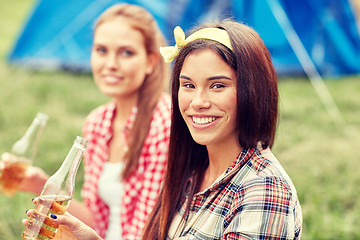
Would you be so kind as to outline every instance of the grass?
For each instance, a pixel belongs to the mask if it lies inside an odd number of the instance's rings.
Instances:
[[[359,143],[360,131],[359,124],[360,104],[357,97],[360,90],[360,77],[349,77],[336,80],[327,79],[326,83],[342,114],[346,123],[337,125],[331,122],[324,108],[311,85],[307,80],[295,79],[280,79],[280,90],[282,102],[281,107],[281,116],[276,144],[274,151],[292,178],[297,188],[301,203],[304,217],[304,230],[303,239],[360,239],[360,233],[356,230],[360,222],[358,217],[360,213],[359,194],[356,190],[360,179],[356,169],[360,167],[360,159],[356,153]]]
[[[360,87],[360,76],[350,76],[339,79],[325,79],[325,83],[346,122],[337,125],[332,121],[310,82],[305,78],[280,78],[279,85],[281,99],[280,108],[280,118],[277,137],[273,151],[291,177],[297,189],[303,212],[304,223],[303,240],[339,240],[360,239],[358,228],[360,224],[360,207],[358,187],[360,183],[358,171],[360,167],[360,158],[357,152],[360,136],[360,103],[359,99]],[[5,56],[12,44],[28,10],[34,2],[33,0],[0,1],[0,59],[0,133],[0,152],[9,151],[13,143],[20,138],[38,111],[47,113],[50,117],[39,143],[38,154],[34,164],[41,167],[51,174],[56,171],[64,159],[76,136],[81,134],[82,125],[87,114],[98,105],[105,102],[107,98],[101,95],[94,84],[90,75],[61,72],[35,72],[7,65],[5,61]],[[35,196],[29,193],[19,193],[11,198],[0,195],[0,238],[8,240],[19,239],[23,229],[21,219],[26,217],[24,211],[32,207],[31,199]],[[76,197],[79,199],[83,173],[82,165],[79,167],[76,186]]]

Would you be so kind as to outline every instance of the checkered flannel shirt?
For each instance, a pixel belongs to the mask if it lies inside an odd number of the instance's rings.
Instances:
[[[191,204],[190,212],[185,221],[181,221],[185,204],[183,206],[172,222],[168,236],[168,239],[207,240],[219,239],[224,240],[246,239],[269,240],[273,239],[288,240],[300,239],[302,228],[302,214],[295,187],[285,171],[272,153],[268,148],[263,150],[264,149],[249,149],[242,151],[238,158],[216,182],[206,190],[195,195]]]
[[[133,239],[139,239],[147,217],[152,209],[158,196],[161,184],[166,167],[169,141],[171,117],[171,101],[170,96],[164,94],[160,99],[155,110],[154,110],[149,132],[145,140],[141,153],[137,170],[128,178],[123,183],[125,190],[124,196],[122,200],[121,215],[122,230],[123,234],[122,239],[128,240]],[[88,146],[84,158],[84,184],[82,188],[82,196],[86,204],[90,209],[94,217],[95,229],[100,236],[104,238],[109,222],[109,208],[106,204],[100,197],[98,193],[98,182],[105,163],[108,159],[109,153],[109,141],[112,136],[112,121],[116,110],[114,102],[110,102],[97,108],[89,114],[84,125],[83,132],[83,137],[89,140]],[[138,109],[134,107],[126,125],[127,130],[131,128]]]

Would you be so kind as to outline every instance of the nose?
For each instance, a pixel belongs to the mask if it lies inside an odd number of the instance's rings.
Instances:
[[[119,65],[119,63],[117,59],[116,54],[110,53],[112,54],[108,54],[108,56],[107,56],[105,64],[107,68],[114,69],[118,69]]]
[[[210,97],[208,93],[205,91],[200,89],[195,92],[192,100],[191,101],[190,105],[192,108],[199,109],[206,109],[210,107],[211,106]]]

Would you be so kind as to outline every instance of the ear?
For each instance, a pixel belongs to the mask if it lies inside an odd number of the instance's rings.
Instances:
[[[151,74],[153,72],[155,67],[159,60],[160,55],[156,53],[151,53],[147,55],[147,65],[146,74]]]

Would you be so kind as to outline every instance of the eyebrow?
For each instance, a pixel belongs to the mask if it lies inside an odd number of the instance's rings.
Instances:
[[[190,78],[184,75],[180,75],[179,78],[183,78],[189,80],[190,80]]]
[[[208,80],[212,80],[223,79],[233,80],[231,78],[224,75],[219,75],[217,76],[213,76],[208,78]],[[188,79],[186,80],[191,80],[191,78],[184,75],[180,75],[179,78]]]

